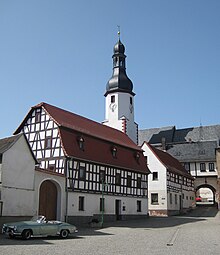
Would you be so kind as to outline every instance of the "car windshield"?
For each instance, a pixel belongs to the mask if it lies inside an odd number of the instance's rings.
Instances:
[[[46,221],[46,217],[41,215],[37,216],[33,216],[31,220],[32,221],[36,222],[41,223],[45,221]]]

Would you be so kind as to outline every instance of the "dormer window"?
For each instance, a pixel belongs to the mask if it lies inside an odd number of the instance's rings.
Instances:
[[[138,152],[135,153],[135,158],[137,162],[138,163],[139,163],[140,155],[140,153]]]
[[[78,142],[80,150],[84,150],[84,139],[81,135],[78,139]]]
[[[115,159],[117,156],[117,149],[114,145],[111,150],[112,154],[112,155]]]

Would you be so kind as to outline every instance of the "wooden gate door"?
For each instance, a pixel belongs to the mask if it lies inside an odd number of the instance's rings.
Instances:
[[[41,184],[39,198],[39,215],[44,215],[49,220],[56,220],[57,204],[57,189],[54,183],[48,180],[46,181],[45,181]]]

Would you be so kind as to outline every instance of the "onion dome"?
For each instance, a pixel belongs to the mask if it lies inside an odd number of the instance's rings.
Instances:
[[[108,82],[107,81],[105,97],[106,96],[110,93],[115,92],[119,92],[130,93],[131,95],[135,95],[133,92],[133,86],[132,82],[128,77],[126,73],[126,64],[125,57],[126,59],[125,51],[125,47],[122,43],[119,38],[118,42],[114,45],[113,53],[114,51],[114,53],[112,57],[113,59],[113,72],[112,76]]]

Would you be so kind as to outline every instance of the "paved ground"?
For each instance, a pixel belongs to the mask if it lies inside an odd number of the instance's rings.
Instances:
[[[72,237],[66,240],[62,240],[55,238],[35,238],[28,241],[24,241],[19,239],[13,240],[0,236],[0,255],[59,255],[68,255],[72,254],[77,255],[102,255],[109,254],[113,255],[148,254],[159,255],[163,254],[188,255],[220,255],[220,214],[214,207],[202,207],[196,209],[191,213],[187,215],[178,217],[150,218],[146,220],[139,220],[127,222],[118,222],[111,226],[106,226],[102,229],[81,229],[76,237]]]

